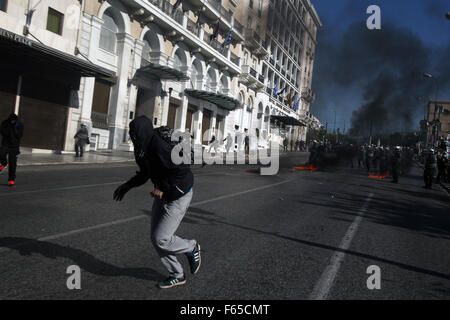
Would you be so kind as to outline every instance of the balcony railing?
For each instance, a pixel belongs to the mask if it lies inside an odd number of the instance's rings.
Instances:
[[[231,23],[232,17],[232,13],[223,7],[220,0],[207,0],[208,3],[221,15],[222,19],[224,19],[230,23]]]
[[[193,20],[188,19],[187,24],[187,30],[191,32],[197,36],[197,38],[200,34],[200,29],[199,25],[192,21]]]
[[[260,73],[258,76],[258,80],[262,83],[264,84],[265,80],[264,75],[263,77]]]
[[[91,112],[91,116],[92,126],[95,128],[104,129],[108,129],[108,114],[100,113],[93,111]]]
[[[233,26],[236,31],[242,35],[244,32],[244,26],[235,19],[234,21],[234,25]]]
[[[231,52],[230,55],[230,59],[235,65],[239,66],[240,64],[240,58],[236,55]]]

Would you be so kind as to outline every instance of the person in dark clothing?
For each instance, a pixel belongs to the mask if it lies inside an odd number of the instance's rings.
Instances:
[[[447,175],[446,170],[447,162],[448,162],[446,157],[445,156],[444,152],[443,152],[437,156],[437,170],[438,172],[436,178],[436,184],[440,184],[442,177],[444,182],[447,182]]]
[[[75,145],[76,157],[83,157],[84,149],[85,145],[90,143],[88,130],[85,124],[81,124],[80,129],[79,129],[74,137],[75,141]]]
[[[249,138],[248,129],[245,129],[244,145],[245,147],[245,154],[249,155]]]
[[[290,143],[291,152],[294,151],[294,140],[292,139],[291,138]]]
[[[20,154],[20,142],[24,132],[24,128],[23,124],[18,121],[18,116],[15,114],[11,114],[8,119],[3,121],[0,126],[0,133],[2,137],[2,142],[0,148],[0,173],[9,165],[9,169],[8,186],[15,186],[17,162],[18,155]]]
[[[369,173],[371,169],[374,157],[374,151],[372,146],[369,146],[366,151],[366,168]]]
[[[364,168],[365,166],[366,150],[364,146],[362,146],[359,148],[358,155],[358,167],[360,168]]]
[[[172,162],[171,154],[173,146],[159,135],[157,129],[153,129],[152,121],[144,115],[130,122],[130,136],[134,146],[135,159],[139,169],[136,175],[127,182],[118,187],[114,193],[113,199],[120,202],[130,189],[143,185],[150,179],[154,185],[154,190],[150,193],[154,198],[152,210],[151,233],[152,243],[159,255],[162,263],[169,272],[169,278],[159,283],[159,288],[164,289],[184,284],[186,280],[182,266],[176,258],[176,254],[186,254],[190,265],[191,273],[194,274],[198,272],[201,263],[200,246],[196,240],[186,240],[174,235],[186,213],[192,200],[194,179],[189,163],[176,165]]]
[[[391,164],[392,178],[393,178],[392,182],[394,183],[398,183],[399,174],[401,169],[401,158],[400,149],[396,147],[391,157]]]
[[[283,144],[284,152],[287,152],[288,150],[288,139],[287,137],[283,140]]]
[[[424,171],[424,180],[425,184],[424,188],[431,189],[434,175],[436,169],[437,161],[435,154],[434,156],[434,151],[435,150],[431,149],[426,156],[425,160]]]

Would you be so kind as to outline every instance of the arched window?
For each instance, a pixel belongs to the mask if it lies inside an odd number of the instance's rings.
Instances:
[[[109,10],[107,10],[104,14],[102,18],[104,22],[101,28],[100,39],[99,47],[107,51],[115,54],[117,47],[117,38],[116,34],[117,34],[119,29],[114,19]]]
[[[216,90],[217,82],[215,70],[212,68],[210,68],[207,73],[207,77],[206,86],[209,91],[214,91]]]

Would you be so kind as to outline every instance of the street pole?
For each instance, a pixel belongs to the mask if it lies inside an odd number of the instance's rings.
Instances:
[[[336,110],[334,110],[335,117],[334,118],[334,127],[333,131],[335,134],[336,130]]]

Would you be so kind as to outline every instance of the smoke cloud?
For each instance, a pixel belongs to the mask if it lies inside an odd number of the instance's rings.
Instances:
[[[317,99],[312,108],[313,112],[319,115],[319,119],[329,116],[330,110],[336,110],[343,117],[351,118],[351,134],[355,136],[368,136],[371,129],[373,134],[410,131],[417,128],[420,119],[424,117],[426,102],[429,98],[435,98],[435,80],[424,78],[423,72],[431,72],[438,78],[442,92],[448,89],[450,82],[450,44],[440,48],[428,48],[420,38],[409,30],[385,23],[380,30],[367,30],[360,22],[352,24],[339,38],[335,34],[319,33],[317,53],[313,84],[313,89],[317,94]]]

